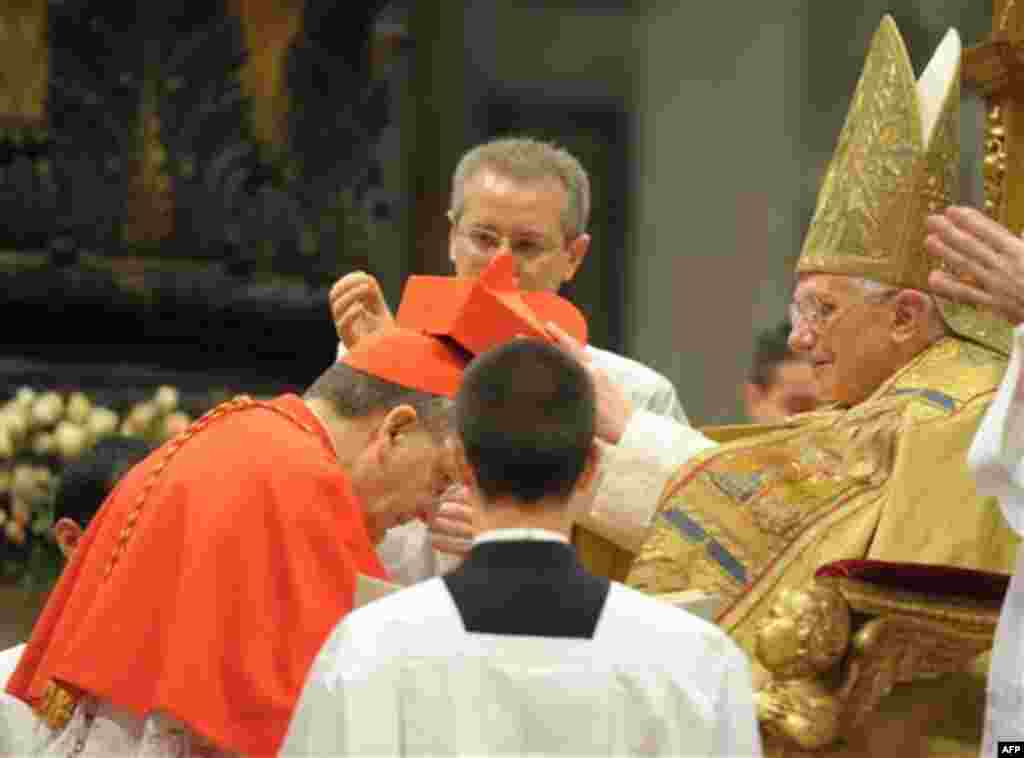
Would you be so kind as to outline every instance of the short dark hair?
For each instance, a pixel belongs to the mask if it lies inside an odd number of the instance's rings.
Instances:
[[[772,386],[776,379],[776,369],[779,364],[798,358],[790,348],[788,342],[791,331],[791,324],[786,320],[769,329],[762,331],[757,337],[755,350],[750,377],[751,383],[764,387]]]
[[[327,402],[340,417],[353,419],[365,417],[376,412],[386,412],[401,405],[409,405],[414,409],[428,431],[437,438],[445,437],[450,428],[451,402],[448,398],[409,388],[376,377],[339,362],[329,367],[308,389],[305,394],[306,399],[319,398]]]
[[[576,360],[559,348],[537,340],[517,339],[478,357],[467,367],[456,401],[456,427],[482,493],[489,501],[506,496],[528,505],[550,496],[568,500],[583,471],[594,439],[596,417],[594,388],[586,371]]]
[[[90,450],[85,452],[80,458],[68,462],[61,471],[54,504],[54,521],[64,518],[74,519],[84,530],[121,477],[133,466],[148,455],[152,449],[150,445],[141,439],[121,436],[103,438]]]

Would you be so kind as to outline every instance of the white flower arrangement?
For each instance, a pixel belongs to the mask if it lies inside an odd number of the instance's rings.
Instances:
[[[57,576],[61,562],[51,535],[54,504],[61,466],[84,455],[101,439],[118,434],[144,439],[155,447],[186,429],[193,419],[179,407],[180,394],[177,388],[163,385],[149,398],[132,406],[123,412],[96,404],[87,394],[77,391],[65,393],[29,387],[21,387],[12,398],[0,406],[0,580],[22,580],[44,587]]]

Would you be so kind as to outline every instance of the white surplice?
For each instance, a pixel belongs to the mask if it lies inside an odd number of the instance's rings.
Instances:
[[[287,756],[412,756],[563,755],[595,757],[628,755],[752,757],[761,755],[748,662],[742,652],[721,630],[693,615],[661,603],[613,582],[592,639],[467,634],[443,579],[431,579],[355,610],[336,628],[315,660],[280,754]]]
[[[30,707],[21,701],[5,692],[8,681],[19,661],[26,645],[22,644],[0,651],[0,758],[6,758],[10,756],[24,756],[30,753],[35,740],[37,727],[39,723]]]
[[[968,460],[980,493],[997,497],[1006,520],[1015,531],[1024,537],[1024,375],[1024,326],[1018,326],[1014,333],[1013,350],[1007,371],[995,398],[980,426],[968,455]],[[991,659],[982,756],[996,755],[996,740],[1024,740],[1024,551],[1019,551],[1016,567],[1003,605]]]
[[[69,723],[60,732],[50,732],[44,728],[45,738],[38,743],[33,754],[47,758],[237,758],[234,754],[218,749],[173,718],[159,713],[140,718],[107,702],[85,697],[76,707]]]

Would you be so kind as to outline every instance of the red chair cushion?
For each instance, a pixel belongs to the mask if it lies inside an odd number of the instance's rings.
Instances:
[[[863,560],[843,560],[824,565],[817,570],[815,577],[841,577],[859,580],[873,585],[897,590],[943,596],[965,596],[987,604],[1001,605],[1009,583],[1009,575],[946,566],[912,563],[903,563]]]

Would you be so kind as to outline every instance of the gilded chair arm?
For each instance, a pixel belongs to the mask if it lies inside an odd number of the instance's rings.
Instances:
[[[893,686],[921,677],[963,671],[992,645],[1006,576],[909,564],[871,564],[859,561],[855,569],[837,564],[824,567],[808,588],[782,591],[770,615],[759,626],[755,653],[758,662],[769,674],[757,693],[759,717],[770,754],[791,756],[815,754],[861,728]],[[932,588],[951,586],[955,591],[941,592]],[[938,581],[928,584],[932,574]]]

